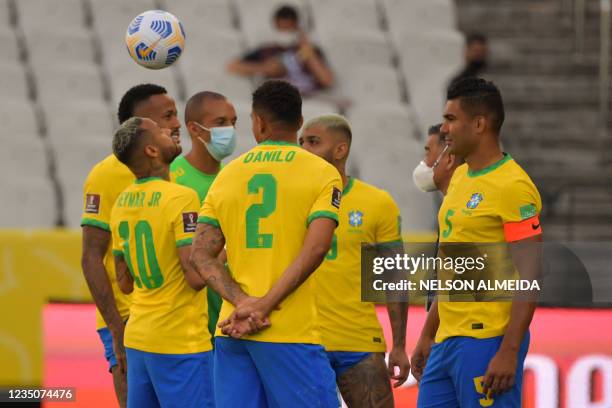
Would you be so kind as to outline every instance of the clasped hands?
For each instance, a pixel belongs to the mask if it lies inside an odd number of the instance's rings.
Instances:
[[[267,306],[263,298],[253,297],[246,297],[245,299],[237,303],[235,309],[228,318],[218,323],[218,326],[223,334],[236,338],[240,338],[244,336],[256,333],[269,327],[270,321],[268,316],[271,310]]]

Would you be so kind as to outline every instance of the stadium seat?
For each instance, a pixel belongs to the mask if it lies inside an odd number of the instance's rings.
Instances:
[[[412,172],[423,156],[423,142],[415,137],[417,130],[414,116],[407,105],[393,104],[381,104],[368,107],[357,107],[350,110],[349,114],[353,135],[351,167],[358,166],[360,178],[388,191],[397,202],[402,214],[402,225],[405,232],[432,231],[434,224],[433,196],[418,191],[411,179]]]
[[[329,102],[313,99],[304,99],[302,105],[302,111],[304,122],[314,117],[322,115],[334,113],[339,113],[336,105]]]
[[[62,27],[85,27],[85,15],[83,7],[83,2],[80,0],[19,0],[14,2],[17,7],[17,16],[19,24],[27,31],[33,28],[42,26],[51,29]]]
[[[7,26],[3,27],[0,26],[0,41],[2,44],[2,57],[3,61],[8,62],[20,62],[20,52],[17,40],[14,31]]]
[[[251,102],[247,100],[238,100],[236,101],[232,101],[236,111],[237,116],[236,133],[236,147],[235,151],[228,159],[224,160],[224,163],[228,163],[232,160],[254,147],[256,144],[252,131],[251,110],[252,112]]]
[[[453,72],[446,67],[432,65],[428,71],[423,71],[419,76],[419,81],[415,80],[409,81],[408,89],[410,101],[412,105],[417,113],[422,129],[426,128],[442,121],[443,110],[445,102],[446,89],[452,76]]]
[[[11,15],[9,5],[9,0],[0,0],[0,20],[1,26],[6,26],[8,27],[11,23]]]
[[[0,212],[0,228],[30,228],[53,227],[56,223],[57,214],[56,197],[54,188],[50,181],[46,179],[30,179],[21,177],[18,179],[12,178],[1,181],[3,187],[2,202],[2,207],[3,211]]]
[[[193,36],[189,36],[187,42],[186,50],[180,58],[177,64],[181,66],[190,66],[186,70],[192,72],[198,69],[215,69],[219,71],[224,71],[229,61],[240,56],[244,52],[243,40],[237,31],[227,30],[215,30],[211,32],[207,31],[196,31]]]
[[[124,37],[128,26],[133,19],[138,15],[148,10],[157,9],[156,3],[152,0],[90,0],[92,9],[94,24],[101,39],[111,42],[119,42],[123,44]]]
[[[4,100],[0,104],[0,120],[2,124],[2,132],[0,132],[0,139],[5,142],[11,143],[15,140],[39,140],[39,131],[37,119],[33,106],[28,100],[18,99]]]
[[[386,14],[390,32],[396,38],[406,30],[413,31],[426,31],[434,29],[451,29],[456,28],[456,12],[453,0],[449,0],[382,0]]]
[[[109,76],[111,83],[112,102],[111,106],[118,106],[119,101],[127,90],[136,85],[146,83],[154,83],[165,87],[171,97],[177,100],[183,99],[183,94],[177,82],[178,71],[178,67],[173,67],[161,70],[155,70],[145,69],[137,65],[126,53],[125,58],[126,63],[109,67]]]
[[[15,175],[19,179],[24,178],[41,179],[45,179],[49,171],[46,148],[41,138],[31,139],[19,138],[16,134],[15,137],[7,143],[10,148],[2,148],[0,154],[0,177],[6,178],[9,175]],[[4,198],[4,190],[2,195]]]
[[[380,17],[378,11],[377,5],[374,0],[309,0],[311,4],[312,16],[314,27],[319,31],[323,31],[330,28],[337,30],[344,29],[354,32],[358,30],[380,30]]]
[[[36,80],[38,98],[43,104],[79,100],[102,100],[103,96],[103,91],[101,83],[101,76],[97,67],[92,64],[73,64],[62,66],[37,66],[33,67]]]
[[[115,125],[114,115],[112,115],[108,105],[103,100],[93,101],[75,102],[70,102],[59,104],[48,104],[43,107],[45,115],[45,121],[47,129],[47,134],[52,144],[56,141],[77,137],[81,138],[85,141],[91,140],[92,137],[102,137],[110,146]]]
[[[2,89],[3,96],[11,100],[27,101],[29,96],[29,90],[25,71],[22,65],[18,62],[10,62],[9,61],[0,63],[0,89]]]
[[[84,28],[68,28],[46,27],[42,26],[25,31],[25,36],[28,56],[33,66],[65,65],[75,63],[94,63],[96,55],[95,49],[90,35]]]
[[[395,69],[388,66],[357,66],[338,78],[342,94],[352,99],[354,104],[359,104],[365,101],[368,103],[377,101],[394,103],[400,103],[402,99],[402,94],[399,80]]]
[[[229,30],[234,26],[234,20],[229,2],[226,0],[162,0],[163,9],[175,15],[181,22],[186,34],[186,38],[190,40],[199,33],[213,34],[216,29]]]
[[[356,66],[370,65],[389,66],[392,64],[392,52],[388,42],[384,34],[380,31],[358,31],[351,33],[343,31],[326,31],[320,35],[323,48],[327,57],[337,72],[345,72]]]
[[[421,74],[428,72],[433,68],[443,68],[450,72],[455,72],[459,70],[463,62],[463,47],[464,41],[463,37],[459,32],[452,30],[431,30],[433,31],[406,33],[400,39],[397,47],[400,58],[400,64],[403,72],[407,79],[409,84],[414,81],[420,81]]]
[[[246,78],[230,74],[217,70],[210,70],[205,67],[197,67],[183,66],[185,85],[190,96],[199,91],[207,90],[221,93],[232,100],[250,100],[253,89],[251,81]]]

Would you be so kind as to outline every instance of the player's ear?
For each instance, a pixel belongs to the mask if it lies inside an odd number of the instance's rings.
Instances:
[[[159,156],[159,149],[155,146],[151,144],[147,144],[144,149],[146,157],[155,158]]]
[[[475,130],[479,133],[483,133],[485,130],[487,125],[486,122],[486,117],[481,115],[477,115],[474,122]]]
[[[344,142],[343,143],[339,143],[336,147],[335,151],[335,155],[334,159],[337,160],[341,160],[347,157],[349,152],[349,147],[348,143]]]

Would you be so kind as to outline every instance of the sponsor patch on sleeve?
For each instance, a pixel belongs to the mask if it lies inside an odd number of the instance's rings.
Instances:
[[[335,207],[339,209],[341,200],[342,193],[341,190],[335,187],[333,187],[332,198],[331,204]]]
[[[185,233],[191,233],[196,231],[197,222],[198,216],[197,212],[188,212],[182,214],[183,218],[183,222],[184,230]]]
[[[98,194],[86,194],[85,213],[87,213],[98,214],[100,210],[100,195]]]
[[[528,204],[528,205],[521,206],[519,209],[521,218],[523,220],[531,218],[537,215],[536,205],[532,204]]]

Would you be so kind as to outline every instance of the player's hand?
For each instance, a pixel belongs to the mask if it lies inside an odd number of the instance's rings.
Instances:
[[[483,379],[483,393],[490,397],[504,392],[510,389],[514,384],[518,357],[516,352],[509,350],[500,349],[491,360],[489,364],[485,375]]]
[[[262,330],[270,326],[270,321],[267,315],[267,310],[264,306],[259,297],[247,297],[236,305],[236,308],[229,318],[223,321],[219,322],[218,326],[221,328],[222,333],[235,338],[240,338],[248,334],[252,334]]]
[[[396,380],[392,387],[396,388],[402,385],[408,378],[410,371],[410,362],[406,353],[405,349],[402,347],[393,347],[388,357],[388,369],[389,375],[391,379]],[[396,376],[395,371],[395,367],[399,368],[399,372]]]
[[[410,360],[411,362],[411,371],[416,380],[420,381],[422,375],[433,344],[435,340],[426,338],[425,339],[421,338],[418,342],[414,349]]]
[[[120,372],[123,374],[127,373],[127,368],[126,353],[124,343],[123,329],[120,332],[115,334],[112,336],[113,340],[113,348]]]

